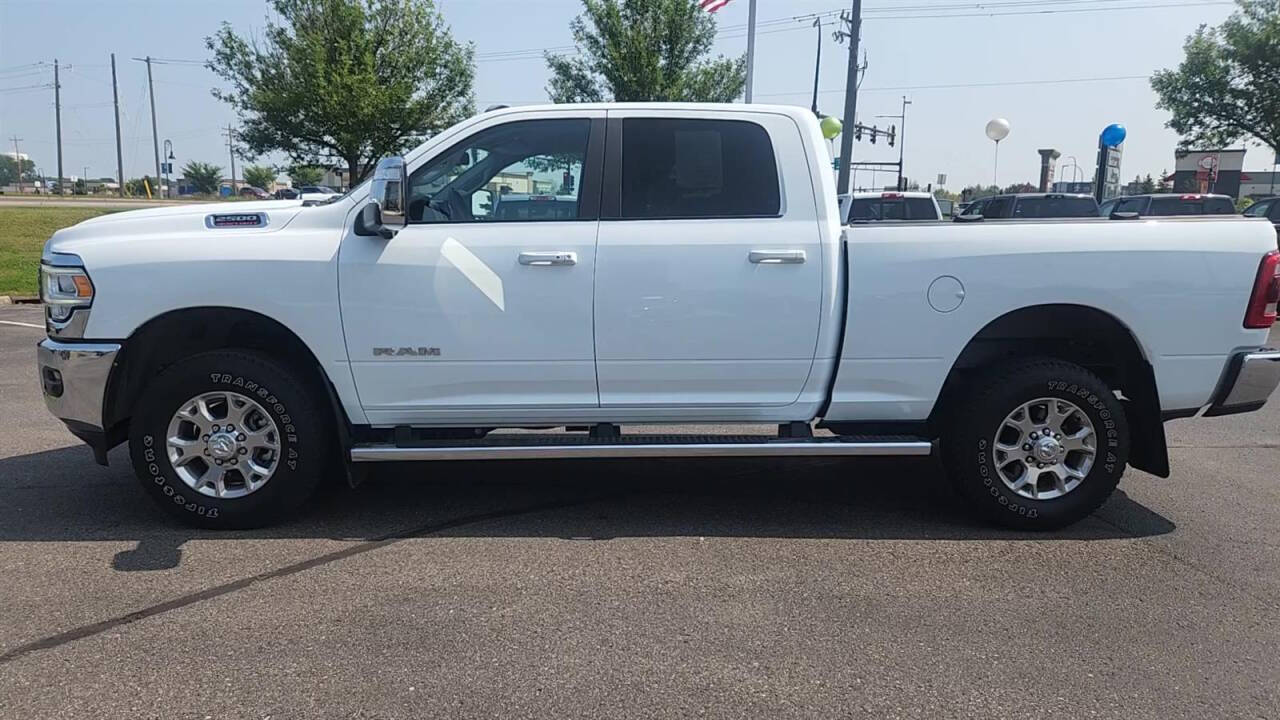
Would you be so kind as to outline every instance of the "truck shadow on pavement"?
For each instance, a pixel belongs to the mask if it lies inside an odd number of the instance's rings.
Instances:
[[[137,543],[135,547],[115,553],[110,565],[121,572],[163,570],[181,565],[183,545],[189,540],[292,539],[307,538],[383,543],[418,537],[556,538],[583,542],[640,537],[739,537],[874,540],[1027,540],[1040,541],[1128,539],[1164,534],[1176,528],[1170,520],[1136,502],[1120,489],[1093,517],[1054,533],[1024,533],[996,528],[970,516],[951,491],[937,463],[930,459],[581,460],[551,461],[458,462],[378,467],[360,488],[329,487],[296,518],[261,530],[216,532],[182,527],[153,505],[134,478],[122,447],[111,453],[109,469],[94,465],[86,448],[75,446],[0,460],[0,542],[112,541]],[[1143,482],[1137,472],[1127,482]]]

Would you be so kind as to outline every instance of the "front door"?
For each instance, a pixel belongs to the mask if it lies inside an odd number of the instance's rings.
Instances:
[[[810,374],[816,352],[823,288],[821,235],[799,127],[789,117],[757,114],[716,113],[716,119],[677,110],[638,114],[623,110],[609,112],[608,154],[595,282],[595,334],[601,407],[707,408],[782,407],[796,403]],[[778,163],[787,156],[801,161]]]
[[[372,424],[470,425],[500,418],[509,420],[572,408],[598,408],[592,329],[592,300],[603,123],[575,112],[574,116],[490,123],[410,170],[407,204],[408,224],[389,240],[347,234],[341,249],[340,282],[343,322],[352,370],[362,404]]]

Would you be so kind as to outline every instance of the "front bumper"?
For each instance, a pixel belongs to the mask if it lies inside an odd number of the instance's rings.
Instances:
[[[92,446],[100,462],[105,459],[104,401],[109,377],[122,347],[119,343],[70,343],[46,338],[37,346],[37,365],[46,405],[52,414],[62,420],[72,432]]]
[[[1222,381],[1205,416],[1215,416],[1254,411],[1262,407],[1280,384],[1280,350],[1265,348],[1257,351],[1237,353],[1229,362]]]

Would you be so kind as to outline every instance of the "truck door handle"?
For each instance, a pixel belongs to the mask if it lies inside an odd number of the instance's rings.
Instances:
[[[749,252],[749,262],[757,264],[800,264],[806,262],[806,254],[804,250],[754,250]]]
[[[554,252],[523,252],[519,254],[518,260],[521,265],[536,266],[568,266],[575,265],[577,261],[577,252],[556,251]]]

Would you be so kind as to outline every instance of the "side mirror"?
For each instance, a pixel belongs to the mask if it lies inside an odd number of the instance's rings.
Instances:
[[[406,223],[406,194],[408,185],[404,158],[397,156],[382,158],[375,169],[371,186],[371,202],[377,206],[381,228],[393,234],[404,227]]]

